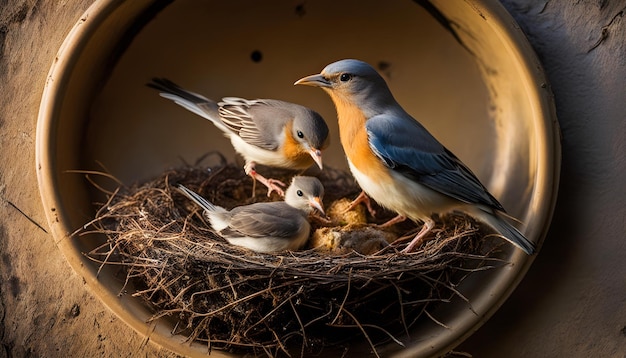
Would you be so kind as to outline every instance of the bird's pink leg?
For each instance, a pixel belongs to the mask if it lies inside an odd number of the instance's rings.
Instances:
[[[255,171],[255,162],[248,162],[244,167],[246,174],[250,176],[254,180],[253,189],[253,197],[255,194],[256,182],[257,180],[263,184],[268,188],[267,196],[269,197],[273,191],[277,192],[281,197],[284,197],[284,190],[281,188],[286,186],[286,184],[279,180],[275,179],[267,179]]]
[[[382,224],[378,225],[377,224],[378,228],[387,228],[398,223],[402,222],[406,220],[406,216],[398,214],[397,216],[393,218]]]
[[[366,206],[369,212],[372,216],[373,217],[375,217],[376,212],[373,208],[369,197],[364,191],[361,191],[361,192],[357,198],[352,201],[349,205],[344,211],[344,213],[349,211],[353,209],[358,205],[362,203]]]
[[[424,224],[419,232],[407,246],[400,252],[404,254],[412,252],[418,246],[422,244],[425,240],[426,235],[433,229],[435,224],[434,220],[430,219],[425,220]]]
[[[286,187],[286,184],[279,180],[272,178],[268,179],[253,171],[253,178],[257,180],[263,184],[268,188],[267,196],[269,197],[274,190],[276,192],[282,197],[286,196],[282,187]]]

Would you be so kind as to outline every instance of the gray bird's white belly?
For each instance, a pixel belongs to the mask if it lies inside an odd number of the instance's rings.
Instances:
[[[230,137],[231,142],[236,151],[244,157],[247,162],[253,161],[263,165],[275,167],[288,167],[288,163],[280,151],[267,150],[246,143],[243,139],[238,136],[233,134]]]

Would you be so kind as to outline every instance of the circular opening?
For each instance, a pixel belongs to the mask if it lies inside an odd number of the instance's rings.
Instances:
[[[461,2],[437,1],[407,1],[382,4],[377,1],[274,2],[261,5],[250,1],[199,2],[182,0],[170,3],[146,0],[127,2],[104,0],[96,2],[78,22],[60,50],[49,76],[42,101],[37,132],[37,160],[40,189],[49,224],[63,254],[105,304],[140,333],[150,334],[151,340],[183,355],[206,354],[206,346],[184,343],[185,337],[172,335],[170,322],[144,323],[152,315],[142,302],[120,292],[123,282],[105,267],[97,276],[98,266],[83,255],[102,243],[97,238],[70,236],[94,217],[92,187],[75,170],[104,169],[126,184],[151,178],[185,161],[190,162],[215,149],[236,160],[231,144],[209,122],[166,101],[144,85],[152,77],[166,77],[195,92],[216,99],[227,96],[283,99],[315,108],[327,121],[331,130],[331,146],[325,155],[325,165],[346,169],[345,158],[339,142],[335,110],[328,96],[318,89],[293,86],[294,80],[320,71],[326,64],[344,58],[357,58],[371,63],[383,74],[398,101],[473,170],[510,213],[524,223],[523,233],[539,245],[547,230],[554,205],[560,165],[558,135],[552,100],[539,64],[522,33],[499,4],[485,0]],[[430,313],[447,327],[433,323],[420,325],[411,332],[413,339],[405,349],[387,348],[399,355],[427,356],[445,352],[471,334],[496,310],[522,278],[533,258],[513,249],[506,253],[509,266],[477,274],[458,288],[470,302],[454,301]]]

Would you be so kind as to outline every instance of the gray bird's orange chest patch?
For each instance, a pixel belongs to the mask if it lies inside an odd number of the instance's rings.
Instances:
[[[284,132],[285,140],[282,149],[284,155],[290,163],[290,167],[295,168],[307,168],[313,164],[313,160],[308,151],[294,138],[292,134],[293,128],[293,121],[290,121],[285,127]]]

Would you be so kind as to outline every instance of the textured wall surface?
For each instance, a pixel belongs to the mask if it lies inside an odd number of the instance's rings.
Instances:
[[[626,155],[626,0],[555,1],[503,0],[504,4],[526,33],[544,65],[554,93],[563,137],[563,163],[559,199],[549,236],[531,269],[516,291],[490,321],[456,350],[479,357],[626,357]],[[40,202],[35,170],[35,132],[39,102],[48,71],[58,49],[69,30],[93,1],[89,0],[48,1],[28,0],[0,0],[0,357],[45,356],[132,356],[165,357],[173,355],[152,346],[107,310],[68,266],[45,227],[46,220]]]
[[[105,356],[116,357],[145,356],[156,357],[173,355],[146,344],[143,339],[115,316],[88,290],[81,277],[74,273],[58,250],[52,237],[41,228],[47,226],[38,191],[35,163],[35,133],[39,104],[48,71],[64,38],[92,1],[86,0],[55,1],[17,0],[0,0],[0,255],[0,358],[36,356],[58,357],[67,356],[76,357]]]
[[[558,117],[562,133],[562,166],[560,190],[554,219],[546,241],[531,269],[513,295],[488,323],[459,348],[481,357],[626,357],[626,0],[598,1],[552,1],[506,0],[502,2],[525,32],[543,64],[554,93]]]

